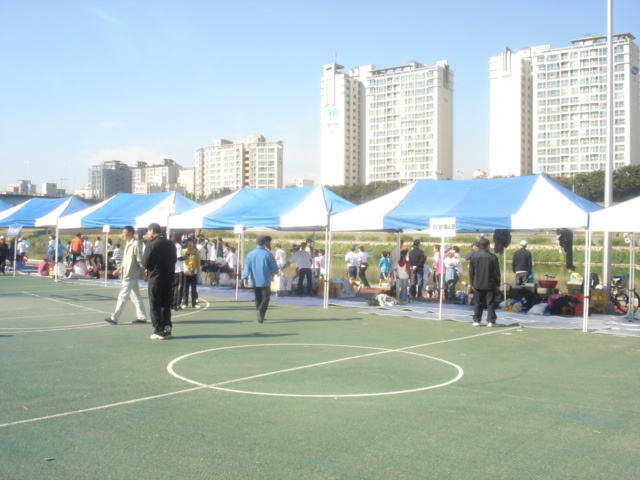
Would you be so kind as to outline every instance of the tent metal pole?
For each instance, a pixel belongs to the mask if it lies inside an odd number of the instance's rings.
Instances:
[[[54,270],[54,282],[58,282],[57,268],[58,258],[57,252],[58,254],[59,234],[58,221],[56,218],[56,229],[55,240],[53,260]]]
[[[105,287],[107,286],[108,266],[108,247],[107,249],[109,235],[109,231],[106,231],[105,242],[103,248],[104,273],[104,283]]]
[[[327,258],[325,255],[325,277],[323,280],[323,308],[328,310],[329,284],[326,272],[327,272]],[[327,221],[327,225],[325,229],[325,251],[328,244],[329,236],[329,227],[330,220]],[[328,218],[329,219],[329,215]]]
[[[325,303],[324,308],[328,310],[329,301],[329,297],[331,285],[330,278],[331,280],[331,259],[332,231],[329,225],[328,234],[328,240],[325,258],[326,274],[326,279],[328,282],[328,287],[325,287]]]
[[[630,235],[630,242],[629,246],[630,250],[629,275],[628,294],[629,298],[627,314],[627,321],[632,322],[634,318],[634,311],[633,307],[635,303],[635,275],[634,277],[635,259],[634,245],[635,241],[634,234],[633,231]]]
[[[239,249],[242,252],[238,258],[243,258],[244,252],[244,226],[241,231],[238,235],[238,239]],[[238,269],[240,261],[238,260],[236,266],[235,287],[235,300],[238,300],[239,294],[239,286]]]
[[[585,276],[583,286],[583,293],[584,297],[583,304],[583,332],[588,334],[588,320],[590,300],[590,287],[591,259],[591,230],[585,230]]]
[[[446,269],[444,263],[444,252],[445,238],[443,235],[441,238],[441,246],[439,254],[439,261],[441,265],[439,275],[439,310],[438,319],[441,320],[442,318],[443,295],[444,291],[443,285],[444,277],[446,273]],[[438,269],[438,264],[436,264],[436,272]]]

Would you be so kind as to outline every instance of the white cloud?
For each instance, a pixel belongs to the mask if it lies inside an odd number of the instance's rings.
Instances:
[[[100,127],[111,128],[117,127],[121,126],[121,123],[117,121],[104,121],[100,123]]]

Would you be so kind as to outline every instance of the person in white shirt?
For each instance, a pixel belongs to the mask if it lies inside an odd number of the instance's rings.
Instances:
[[[100,237],[96,237],[96,240],[93,247],[94,261],[94,263],[103,265],[104,261],[103,253],[104,251],[104,245],[102,241],[101,243]]]
[[[358,257],[355,251],[355,246],[351,245],[348,252],[345,257],[345,262],[347,265],[348,280],[352,287],[355,283],[355,280],[357,275],[358,263]]]
[[[305,277],[306,279],[309,295],[316,295],[313,289],[312,274],[312,260],[310,254],[304,249],[306,246],[306,242],[303,242],[299,248],[297,248],[288,261],[284,265],[283,269],[288,267],[291,263],[296,263],[298,270],[298,278],[297,295],[303,295],[304,281]]]
[[[171,308],[176,311],[177,311],[181,308],[183,292],[184,272],[184,261],[186,257],[183,251],[183,247],[181,243],[181,235],[175,231],[172,235],[172,240],[176,248],[177,261],[176,259],[174,278],[172,289],[172,299]]]
[[[359,249],[360,251],[356,254],[358,258],[358,268],[359,272],[358,275],[361,281],[361,285],[364,285],[365,288],[370,288],[370,285],[366,277],[366,271],[368,267],[368,261],[371,256],[365,251],[364,246],[360,246]]]
[[[91,260],[93,257],[93,246],[91,242],[86,235],[85,237],[84,235],[83,242],[83,254],[85,261],[88,266],[91,265]]]
[[[235,248],[233,247],[229,247],[229,252],[226,257],[226,261],[228,266],[231,271],[232,276],[233,275],[237,273],[236,270],[238,263],[238,257],[236,253],[235,252]]]
[[[285,250],[281,248],[281,244],[276,244],[275,259],[279,269],[283,269],[283,267],[285,264],[287,260],[286,258],[286,254]]]
[[[320,276],[324,278],[326,275],[326,266],[325,251],[320,249],[316,250],[316,256],[314,260],[315,269],[316,268],[317,268],[319,272]]]
[[[24,263],[28,260],[28,252],[30,244],[26,239],[22,238],[21,237],[18,241],[17,248],[17,261]]]

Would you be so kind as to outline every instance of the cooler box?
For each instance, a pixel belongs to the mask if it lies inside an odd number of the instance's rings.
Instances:
[[[276,292],[285,291],[290,291],[292,286],[292,277],[282,276],[276,275],[272,283],[271,290]]]

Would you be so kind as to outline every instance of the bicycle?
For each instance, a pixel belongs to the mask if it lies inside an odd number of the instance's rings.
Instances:
[[[613,275],[611,282],[611,290],[610,297],[616,314],[625,315],[628,311],[631,304],[634,315],[640,305],[640,297],[635,290],[629,290],[629,273],[618,275]]]

